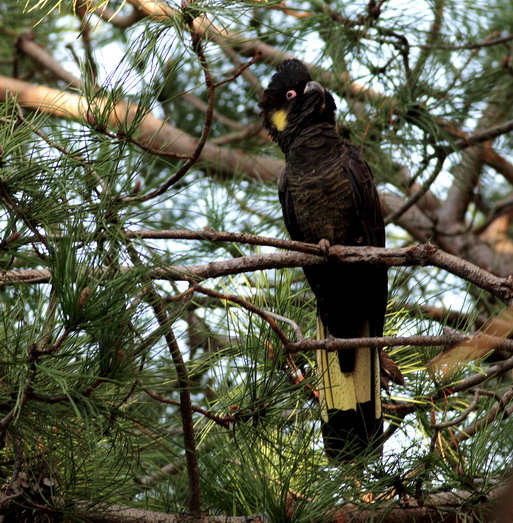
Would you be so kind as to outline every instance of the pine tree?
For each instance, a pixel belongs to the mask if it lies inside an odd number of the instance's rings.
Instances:
[[[149,521],[187,514],[199,521],[243,521],[247,515],[272,521],[448,521],[497,519],[495,504],[507,490],[512,451],[513,286],[512,187],[513,12],[506,0],[414,2],[184,1],[73,2],[5,0],[0,7],[0,475],[2,479],[0,514],[8,521]],[[355,343],[342,340],[315,341],[315,301],[299,267],[326,261],[320,247],[287,241],[275,185],[284,163],[282,154],[262,129],[257,101],[276,67],[287,56],[307,62],[312,75],[336,96],[339,134],[360,147],[374,173],[387,223],[387,249],[330,247],[330,260],[389,265],[390,292],[385,337],[364,341],[384,348],[405,376],[404,386],[389,380],[383,393],[385,436],[383,456],[364,455],[356,463],[331,463],[323,452],[314,366],[316,350],[336,350]]]

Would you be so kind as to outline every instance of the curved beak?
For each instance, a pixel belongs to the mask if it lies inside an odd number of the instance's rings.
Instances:
[[[319,97],[321,101],[320,109],[320,113],[324,112],[325,106],[325,90],[321,84],[315,81],[309,81],[306,85],[304,90],[304,94],[311,91],[315,91]]]

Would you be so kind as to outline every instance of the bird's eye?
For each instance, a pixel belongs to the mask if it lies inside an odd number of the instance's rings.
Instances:
[[[297,94],[296,91],[292,90],[289,90],[286,94],[287,101],[288,100],[290,100],[296,97]]]

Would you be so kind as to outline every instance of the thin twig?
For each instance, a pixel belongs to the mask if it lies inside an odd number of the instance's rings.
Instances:
[[[425,49],[442,49],[454,51],[457,50],[475,50],[494,46],[503,44],[513,40],[513,34],[491,40],[486,40],[482,42],[475,43],[461,44],[412,44],[412,47],[415,47]]]
[[[284,345],[289,344],[289,339],[283,330],[277,324],[272,315],[251,303],[247,300],[239,296],[224,294],[198,285],[194,285],[193,289],[197,292],[223,300],[230,301],[237,304],[255,314],[256,314],[265,320],[278,336]]]
[[[281,315],[271,312],[267,311],[267,314],[277,320],[281,321],[290,325],[293,329],[297,339],[298,341],[304,340],[304,337],[300,328],[298,324],[291,319]]]
[[[201,40],[201,35],[196,32],[194,25],[193,20],[189,20],[189,25],[192,41],[192,46],[197,56],[203,71],[205,83],[207,90],[207,108],[201,134],[199,139],[191,155],[175,173],[156,189],[142,196],[134,196],[122,198],[124,202],[135,202],[140,203],[154,198],[164,193],[173,185],[185,176],[198,159],[205,145],[211,129],[213,118],[215,95],[215,86],[210,71],[208,63],[205,57]]]
[[[469,389],[478,385],[493,377],[503,374],[513,368],[513,357],[510,358],[489,367],[484,371],[470,376],[458,382],[458,383],[450,387],[450,392],[454,393]]]
[[[190,92],[185,92],[179,95],[182,100],[196,108],[205,113],[208,108],[208,104],[203,101],[202,99]],[[214,109],[213,116],[214,118],[228,127],[232,128],[238,131],[245,130],[246,126],[227,117],[221,113]]]
[[[454,426],[458,424],[468,417],[468,416],[476,407],[478,403],[480,393],[478,389],[474,391],[474,396],[471,402],[467,408],[457,417],[452,420],[446,422],[433,424],[430,426],[436,430],[440,430]]]
[[[506,405],[513,399],[513,386],[499,399],[498,404],[492,408],[488,414],[483,417],[476,420],[472,423],[461,429],[461,432],[455,436],[455,440],[458,444],[468,439],[477,433],[477,432],[491,423],[498,417],[501,412],[504,412],[504,419],[513,413],[513,405],[506,409]]]
[[[54,353],[60,348],[71,332],[70,330],[66,328],[63,333],[56,342],[49,347],[45,349],[34,348],[30,353],[30,357],[34,359],[42,355],[49,355]]]
[[[142,150],[156,156],[160,156],[164,158],[171,158],[181,160],[192,160],[192,154],[183,154],[160,148],[153,147],[148,143],[144,143],[129,135],[121,131],[111,132],[101,125],[97,124],[92,125],[96,131],[112,139],[118,140],[122,140],[137,146]]]
[[[418,191],[408,198],[404,204],[390,215],[385,218],[385,223],[388,224],[394,221],[401,216],[424,196],[438,177],[443,167],[445,160],[449,154],[487,141],[510,132],[513,130],[513,119],[500,124],[464,137],[457,140],[452,144],[445,146],[437,146],[437,152],[433,155],[438,158],[437,162],[431,174]],[[429,164],[430,157],[425,161]]]
[[[56,141],[51,138],[28,120],[24,116],[21,108],[18,108],[18,119],[38,136],[46,142],[50,147],[55,149],[64,155],[74,159],[82,163],[88,174],[100,185],[103,190],[106,190],[107,186],[96,170],[91,167],[87,161],[81,154],[71,151]]]
[[[455,141],[454,144],[447,146],[442,149],[444,152],[449,153],[485,142],[511,132],[513,129],[513,120],[512,119],[484,130],[476,132],[473,134],[464,136],[464,137]]]
[[[436,164],[432,172],[426,181],[422,184],[421,188],[406,200],[403,205],[396,210],[391,214],[385,218],[385,223],[386,225],[395,221],[420,200],[425,195],[436,180],[442,169],[447,155],[440,154]],[[425,163],[429,163],[428,159]]]
[[[193,412],[199,413],[218,424],[225,428],[230,429],[230,423],[236,421],[234,417],[229,415],[223,416],[219,416],[212,413],[200,407],[195,405],[190,405]],[[162,403],[173,405],[180,407],[181,405],[179,401],[174,400],[166,398],[151,390],[147,388],[143,387],[143,391],[148,395],[154,399]]]
[[[248,84],[253,87],[255,91],[258,96],[263,92],[263,88],[259,80],[251,70],[245,69],[242,74]],[[237,53],[231,46],[223,45],[222,44],[221,49],[223,52],[236,67],[240,67],[242,65]],[[256,50],[255,56],[258,53],[260,60],[262,56],[261,51]]]
[[[219,87],[234,80],[240,76],[245,71],[255,63],[261,59],[262,53],[258,51],[253,57],[247,62],[243,64],[231,75],[225,79],[221,81],[214,83],[212,86],[214,89]]]

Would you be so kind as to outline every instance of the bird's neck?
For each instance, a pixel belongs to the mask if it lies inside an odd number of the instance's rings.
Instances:
[[[314,149],[321,147],[325,149],[331,145],[335,146],[341,142],[336,127],[330,123],[315,123],[301,129],[287,144],[286,148],[282,147],[287,159],[290,155],[294,155],[297,150]]]

